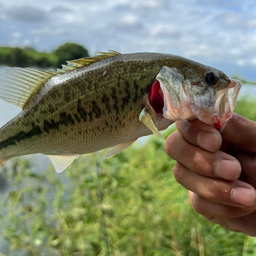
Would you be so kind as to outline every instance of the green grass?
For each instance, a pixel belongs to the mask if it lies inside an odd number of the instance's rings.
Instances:
[[[244,248],[245,236],[227,231],[209,223],[194,213],[189,204],[187,196],[187,191],[175,182],[171,170],[175,163],[164,152],[163,142],[153,137],[145,147],[134,147],[125,151],[112,159],[104,161],[102,152],[83,157],[77,161],[63,174],[67,182],[59,182],[58,177],[51,168],[42,174],[31,174],[27,160],[20,161],[18,174],[9,173],[9,179],[13,180],[16,188],[10,192],[1,208],[8,208],[8,218],[5,213],[2,217],[2,223],[6,230],[4,233],[7,240],[9,240],[13,248],[26,250],[29,255],[73,255],[109,255],[142,255],[240,255]],[[10,225],[5,225],[8,220]]]
[[[214,224],[210,223],[193,211],[188,200],[187,191],[176,182],[171,171],[175,162],[166,155],[163,141],[152,135],[148,142],[144,145],[136,144],[108,160],[104,160],[105,151],[83,156],[76,160],[67,170],[60,174],[56,174],[51,166],[45,172],[41,173],[32,168],[28,158],[17,158],[12,161],[10,168],[3,170],[8,179],[11,189],[1,201],[1,213],[0,220],[2,233],[12,249],[10,255],[23,251],[27,255],[71,255],[75,256],[82,255],[92,256],[97,255],[131,256],[135,255],[158,256],[220,256],[245,256],[256,255],[256,239],[241,234],[228,231]],[[237,103],[235,111],[256,121],[256,101],[243,99]]]

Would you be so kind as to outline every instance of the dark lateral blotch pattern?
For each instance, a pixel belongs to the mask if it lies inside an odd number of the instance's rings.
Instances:
[[[11,145],[15,145],[21,141],[25,139],[28,139],[33,137],[34,136],[42,134],[42,131],[40,127],[38,126],[33,126],[31,130],[30,131],[26,133],[27,132],[22,131],[13,136],[12,136],[5,140],[1,142],[0,143],[0,150],[7,147]]]

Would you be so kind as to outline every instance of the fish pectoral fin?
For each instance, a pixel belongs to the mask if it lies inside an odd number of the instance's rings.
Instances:
[[[152,120],[150,113],[144,108],[141,112],[139,118],[140,122],[147,126],[152,132],[153,133],[157,136],[162,139],[164,139],[164,138],[161,133],[160,133]]]
[[[134,143],[137,139],[129,141],[128,141],[124,143],[119,144],[110,148],[109,149],[107,155],[103,158],[107,159],[105,158],[109,158],[124,150]]]
[[[14,105],[20,107],[24,109],[26,104],[32,95],[36,93],[49,79],[58,74],[50,71],[42,71],[30,68],[16,68],[18,67],[12,68],[8,67],[3,69],[3,70],[0,74],[1,79],[0,88],[0,99]]]
[[[79,157],[79,155],[48,155],[57,173],[59,173],[65,170],[73,161]]]

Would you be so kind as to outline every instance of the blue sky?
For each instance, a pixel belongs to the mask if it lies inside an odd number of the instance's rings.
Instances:
[[[252,80],[256,80],[256,0],[235,1],[221,0],[99,0],[57,0],[53,1],[13,0],[8,1],[0,0],[0,35],[0,45],[24,46],[29,45],[41,51],[53,51],[57,46],[66,42],[74,42],[84,45],[92,55],[94,51],[104,51],[111,49],[124,53],[141,51],[170,53],[180,55],[221,69],[230,75],[237,73]]]

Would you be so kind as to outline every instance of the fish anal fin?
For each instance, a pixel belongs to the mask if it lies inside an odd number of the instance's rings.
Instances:
[[[0,99],[19,107],[24,108],[27,103],[32,95],[36,93],[49,79],[57,74],[57,73],[49,71],[42,71],[30,68],[11,68],[7,67],[9,68],[4,68],[0,75],[1,79],[0,84]]]
[[[152,132],[153,133],[157,136],[162,139],[164,138],[155,125],[149,112],[144,108],[141,112],[139,118],[140,122],[147,126]]]
[[[59,173],[65,170],[73,161],[79,157],[79,155],[48,155],[57,173]]]
[[[124,150],[133,144],[137,139],[129,141],[128,141],[124,143],[119,144],[110,148],[109,149],[107,154],[104,158],[106,159],[111,157]]]
[[[63,68],[58,70],[59,73],[64,73],[75,70],[76,69],[86,67],[92,64],[93,63],[100,61],[100,60],[112,57],[121,54],[115,51],[110,51],[108,52],[100,52],[96,53],[97,55],[93,57],[82,58],[80,59],[67,61],[67,65],[62,65]]]

